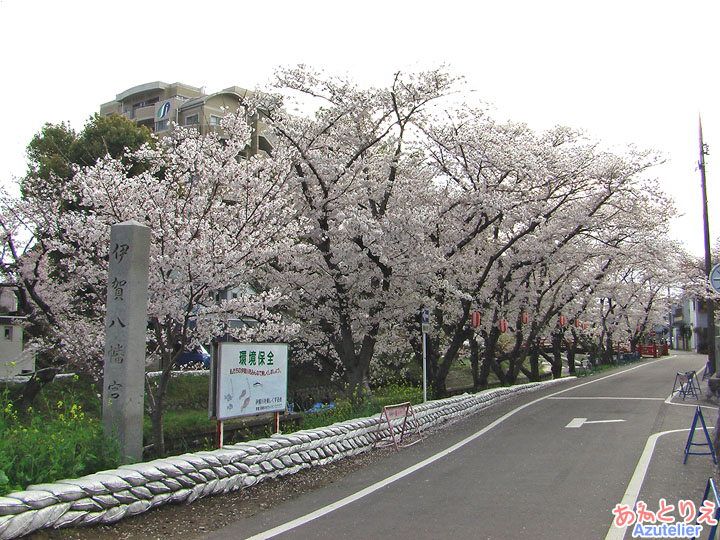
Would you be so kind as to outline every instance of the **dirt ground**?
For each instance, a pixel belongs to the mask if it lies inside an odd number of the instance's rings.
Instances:
[[[332,464],[303,471],[277,479],[265,481],[255,486],[224,495],[202,498],[189,505],[168,505],[107,525],[58,529],[43,529],[22,538],[29,540],[165,540],[169,535],[184,540],[192,540],[205,536],[213,531],[309,491],[329,484],[340,478],[387,456],[395,452],[394,447],[376,449],[354,457],[346,458]]]

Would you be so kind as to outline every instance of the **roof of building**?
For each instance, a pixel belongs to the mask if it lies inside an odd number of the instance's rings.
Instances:
[[[201,96],[185,101],[179,108],[182,110],[188,109],[206,102],[210,99],[219,95],[226,94],[231,94],[237,96],[238,98],[242,98],[253,95],[252,91],[240,87],[234,86],[215,93]]]
[[[202,88],[193,87],[193,86],[177,82],[171,84],[160,81],[155,81],[136,86],[128,89],[116,95],[116,101],[122,101],[131,96],[155,90],[166,90],[172,87],[182,87],[194,90],[199,93],[204,93]]]

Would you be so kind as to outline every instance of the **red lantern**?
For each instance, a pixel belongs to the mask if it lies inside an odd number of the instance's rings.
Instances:
[[[502,333],[504,333],[507,331],[508,327],[507,320],[503,318],[502,317],[499,321],[499,328]]]
[[[480,324],[480,312],[475,310],[472,314],[471,323],[473,328],[477,328]]]
[[[582,328],[583,330],[587,329],[587,325],[586,323],[582,323]]]
[[[580,323],[579,319],[575,319],[574,323],[576,328],[580,327]]]
[[[559,318],[559,322],[560,326],[566,326],[567,322],[567,320],[565,316],[560,315]]]
[[[522,323],[527,324],[529,321],[529,315],[527,312],[523,312],[521,315],[521,317]]]

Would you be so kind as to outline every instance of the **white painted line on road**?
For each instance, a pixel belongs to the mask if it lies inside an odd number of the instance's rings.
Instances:
[[[553,397],[548,399],[559,400],[630,400],[653,401],[665,401],[665,398],[641,397],[626,397],[604,396],[589,396],[585,397],[581,396],[577,397],[573,396],[563,396],[559,397]]]
[[[704,409],[706,409],[714,411],[718,411],[718,407],[716,406],[703,405],[699,405],[699,403],[682,403],[672,402],[673,394],[672,394],[667,398],[665,399],[665,403],[669,405],[680,406],[691,407],[695,408],[695,407],[699,406]]]
[[[613,423],[624,422],[624,419],[614,419],[602,420],[588,421],[587,418],[575,418],[564,427],[569,428],[578,428],[586,424],[592,424]]]
[[[689,428],[656,433],[650,436],[647,441],[643,452],[632,476],[625,493],[620,503],[622,505],[626,505],[630,508],[634,508],[636,503],[658,439],[662,436],[669,434],[684,432],[690,432]],[[618,528],[613,523],[610,528],[606,536],[605,540],[622,540],[626,533],[628,527]]]
[[[265,540],[274,537],[317,519],[354,502],[370,494],[427,466],[459,449],[483,435],[518,412],[538,403],[569,391],[602,381],[673,357],[666,357],[661,359],[607,375],[557,392],[537,399],[512,410],[489,424],[483,429],[440,452],[420,462],[351,495],[315,511],[278,526],[245,539],[246,540]]]
[[[497,419],[472,435],[420,462],[338,501],[291,521],[248,538],[245,540],[265,540],[286,532],[354,502],[394,482],[403,478],[448,455],[483,435],[518,412],[547,398],[546,396],[516,408]]]

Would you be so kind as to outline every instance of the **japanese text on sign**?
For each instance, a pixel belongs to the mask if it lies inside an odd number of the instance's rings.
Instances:
[[[287,386],[287,366],[288,346],[284,344],[261,344],[221,343],[218,349],[216,408],[217,419],[222,420],[235,417],[270,412],[284,411],[286,406]]]

